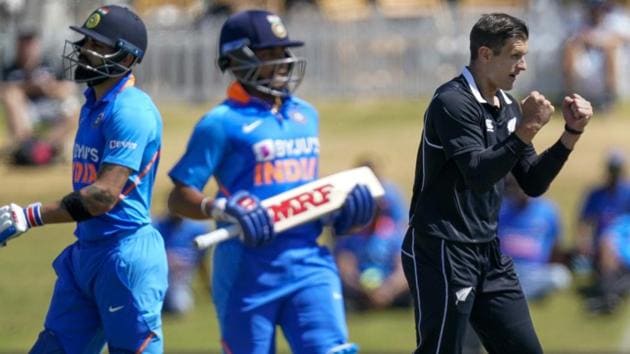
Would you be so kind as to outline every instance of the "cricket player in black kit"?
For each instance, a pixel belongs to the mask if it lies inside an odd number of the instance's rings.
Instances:
[[[503,178],[511,172],[528,196],[537,196],[544,193],[565,162],[592,115],[591,103],[576,94],[565,97],[561,107],[566,126],[559,140],[538,156],[531,143],[535,135],[549,120],[554,110],[550,102],[534,90],[521,103],[502,90],[511,90],[518,74],[526,69],[525,56],[527,52],[528,30],[525,22],[505,14],[489,14],[481,17],[470,33],[471,62],[462,74],[438,88],[425,114],[423,133],[418,153],[410,214],[410,225],[402,249],[403,267],[414,299],[417,341],[416,353],[461,353],[464,335],[469,321],[480,337],[487,351],[492,354],[543,353],[532,323],[526,301],[510,258],[501,254],[497,237],[497,219],[504,188]]]

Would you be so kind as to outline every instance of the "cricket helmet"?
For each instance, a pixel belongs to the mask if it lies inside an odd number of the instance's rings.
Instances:
[[[127,8],[115,5],[107,5],[94,10],[82,26],[69,26],[72,30],[82,34],[84,38],[75,42],[66,40],[63,56],[64,64],[64,72],[76,82],[86,82],[90,85],[98,84],[108,78],[122,76],[131,70],[132,66],[141,61],[147,49],[148,38],[146,27],[140,17]],[[88,38],[112,48],[114,52],[105,54],[82,48]],[[98,58],[99,64],[95,65],[86,60],[84,52],[88,52],[91,56]],[[127,66],[121,63],[130,54],[135,60]]]
[[[303,42],[290,39],[287,30],[279,16],[267,11],[259,10],[247,10],[235,14],[229,17],[223,25],[220,33],[218,66],[223,71],[229,70],[240,83],[263,93],[278,97],[283,97],[291,94],[300,84],[304,75],[307,60],[294,56],[288,48],[303,46]],[[255,55],[255,50],[275,48],[285,48],[285,58],[270,60],[262,60]],[[262,76],[260,71],[269,67],[272,74],[266,77]]]

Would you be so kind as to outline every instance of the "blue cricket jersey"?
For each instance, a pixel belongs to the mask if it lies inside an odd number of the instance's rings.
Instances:
[[[240,190],[246,190],[262,199],[275,195],[316,179],[318,175],[319,148],[318,127],[318,114],[311,105],[295,97],[286,97],[277,112],[266,102],[248,95],[240,84],[234,83],[228,90],[228,98],[201,118],[195,127],[185,153],[169,174],[173,181],[202,191],[211,177],[215,179],[219,187],[216,197],[227,197]],[[213,297],[218,315],[222,322],[228,319],[230,313],[243,307],[253,308],[277,299],[303,286],[321,281],[322,274],[331,271],[336,273],[334,262],[329,252],[317,244],[316,240],[322,229],[322,222],[315,221],[287,230],[268,244],[258,247],[248,247],[235,238],[218,244],[213,254]],[[247,305],[235,305],[233,300],[238,298]]]
[[[613,245],[614,249],[621,261],[626,267],[630,267],[630,214],[626,213],[614,219],[606,229],[602,233],[603,237],[607,238]]]
[[[580,218],[593,220],[595,229],[593,243],[597,244],[601,235],[603,230],[608,227],[613,220],[622,213],[630,212],[630,183],[625,181],[618,184],[612,192],[605,187],[598,187],[592,190],[587,196],[580,214]]]
[[[524,208],[519,208],[510,198],[505,198],[502,204],[498,222],[498,234],[503,252],[513,258],[516,263],[523,263],[541,265],[549,262],[554,245],[560,237],[561,229],[559,216],[554,204],[543,198],[531,198]]]
[[[168,174],[173,180],[202,191],[211,177],[215,178],[219,188],[216,197],[228,197],[239,190],[246,190],[263,200],[267,198],[317,179],[319,158],[318,115],[315,109],[309,104],[295,97],[286,98],[279,111],[274,113],[269,104],[254,97],[246,96],[241,86],[234,83],[228,92],[229,98],[202,117],[195,127],[185,153]],[[283,238],[294,236],[313,243],[321,232],[321,223],[313,222],[285,231]]]
[[[134,87],[134,77],[129,73],[96,102],[93,89],[89,87],[85,92],[86,102],[82,108],[73,149],[73,189],[79,190],[93,183],[96,179],[99,170],[104,163],[126,166],[133,171],[122,191],[116,206],[108,212],[85,221],[78,222],[75,233],[79,240],[100,240],[122,232],[129,232],[151,223],[150,210],[152,191],[158,165],[161,145],[162,125],[160,113],[148,95]]]

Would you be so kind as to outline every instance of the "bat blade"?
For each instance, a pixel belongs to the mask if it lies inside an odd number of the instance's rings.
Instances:
[[[279,233],[302,224],[322,217],[340,208],[343,204],[348,193],[359,183],[367,186],[375,199],[384,196],[384,190],[378,179],[369,167],[360,167],[333,174],[284,192],[266,199],[261,202],[271,216],[275,233]],[[236,236],[240,233],[239,225],[232,225],[226,228],[221,228],[195,238],[194,243],[198,249],[204,249],[214,244]]]

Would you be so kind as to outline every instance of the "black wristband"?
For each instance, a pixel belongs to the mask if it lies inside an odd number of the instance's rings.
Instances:
[[[94,217],[88,210],[83,202],[81,197],[79,191],[74,191],[63,198],[61,202],[62,207],[70,214],[73,219],[78,222],[86,220]]]
[[[576,135],[580,135],[584,132],[574,129],[570,127],[565,123],[564,130],[569,133]]]

